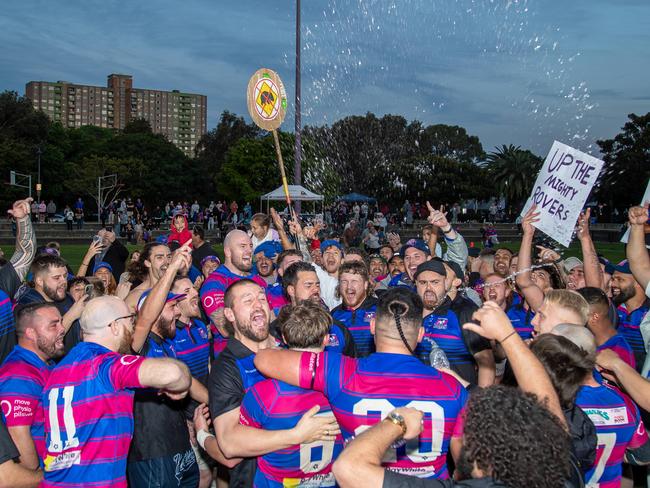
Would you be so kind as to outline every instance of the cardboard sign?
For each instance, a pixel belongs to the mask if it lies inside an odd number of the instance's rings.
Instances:
[[[639,205],[643,205],[647,202],[650,202],[650,181],[649,181],[642,199]],[[627,244],[629,240],[630,231],[629,226],[622,238],[620,242]],[[646,224],[646,247],[650,250],[650,244],[648,244],[649,238],[648,231],[648,227]]]
[[[255,124],[263,129],[271,131],[279,128],[285,118],[287,107],[287,98],[284,86],[279,76],[273,71],[266,68],[261,68],[249,80],[247,92],[247,104],[249,112]]]
[[[542,231],[563,245],[569,247],[577,220],[603,166],[603,161],[557,141],[555,141],[544,162],[533,188],[532,194],[522,211],[522,217],[533,204],[537,204],[537,209],[540,213],[540,220],[534,224],[536,228]]]

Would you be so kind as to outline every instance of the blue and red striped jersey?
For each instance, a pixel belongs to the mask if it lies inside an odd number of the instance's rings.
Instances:
[[[30,426],[30,431],[37,454],[42,461],[45,455],[44,422],[42,403],[43,388],[54,365],[45,363],[37,354],[20,346],[16,345],[0,367],[0,404],[6,419],[6,427]]]
[[[336,353],[324,352],[319,354],[306,352],[301,355],[300,386],[323,392],[328,399],[346,441],[351,439],[387,416],[393,409],[406,406],[416,408],[424,412],[423,431],[419,437],[389,451],[384,459],[383,466],[397,472],[418,477],[448,479],[446,457],[452,437],[462,437],[462,414],[468,396],[466,391],[455,378],[424,364],[414,356],[388,353],[375,353],[360,359],[350,358]]]
[[[45,417],[46,455],[44,462],[44,487],[74,487],[91,486],[96,488],[127,487],[126,474],[127,456],[133,433],[133,388],[141,388],[138,376],[139,369],[145,358],[132,355],[123,356],[95,343],[81,342],[71,350],[52,371],[45,385],[42,398]]]
[[[266,487],[305,486],[335,486],[335,481],[330,467],[343,448],[343,439],[340,434],[335,441],[319,441],[307,444],[296,445],[261,456],[257,460],[257,469],[254,482],[256,488]],[[281,430],[294,428],[303,415],[315,405],[321,406],[317,415],[332,415],[330,405],[322,393],[297,387],[275,380],[270,379],[255,384],[247,391],[241,404],[240,423],[256,428],[268,430]]]

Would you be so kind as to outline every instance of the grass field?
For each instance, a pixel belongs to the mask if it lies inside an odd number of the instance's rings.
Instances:
[[[88,248],[86,245],[64,245],[62,248],[62,257],[68,261],[72,268],[76,270],[80,264]],[[625,259],[625,251],[623,243],[596,243],[596,247],[597,251],[613,261],[618,262]],[[571,256],[581,257],[579,243],[575,242],[563,254],[565,258]],[[516,251],[520,247],[520,242],[515,241],[503,242],[500,244]],[[223,258],[223,246],[220,244],[213,246],[222,260]],[[10,256],[13,251],[12,246],[2,246],[6,257]],[[141,247],[129,244],[127,246],[130,252]]]

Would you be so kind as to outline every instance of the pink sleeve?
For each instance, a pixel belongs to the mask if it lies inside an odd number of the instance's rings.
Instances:
[[[452,437],[457,438],[459,438],[463,436],[464,428],[464,421],[466,409],[466,407],[463,407],[457,417],[456,421],[452,435]]]
[[[300,357],[299,387],[306,389],[311,389],[319,391],[324,391],[326,382],[325,380],[324,353],[317,353],[303,352]]]
[[[38,408],[42,408],[40,405],[39,399],[25,396],[3,395],[0,403],[2,407],[2,411],[5,417],[7,427],[32,426]]]
[[[643,420],[640,419],[634,434],[631,439],[627,447],[629,449],[636,449],[642,446],[648,442],[648,436],[644,425]]]
[[[139,369],[146,358],[142,356],[130,355],[121,355],[117,354],[110,358],[109,375],[109,379],[116,390],[121,390],[129,388],[139,388],[143,387],[139,380]]]

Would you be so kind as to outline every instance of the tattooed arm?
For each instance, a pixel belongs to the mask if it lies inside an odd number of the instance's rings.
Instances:
[[[16,219],[16,226],[17,230],[15,251],[10,260],[11,263],[16,273],[21,280],[25,277],[28,271],[36,252],[36,240],[35,233],[30,218],[30,206],[32,199],[28,198],[14,202],[12,209],[7,212]]]

